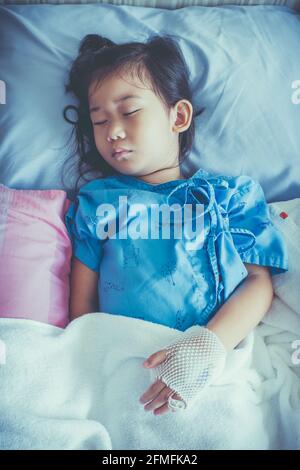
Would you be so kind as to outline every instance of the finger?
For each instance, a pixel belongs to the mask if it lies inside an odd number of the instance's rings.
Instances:
[[[165,385],[161,380],[157,380],[157,381],[153,383],[149,389],[140,397],[140,403],[142,403],[143,404],[148,402],[157,396],[165,386]]]
[[[164,403],[164,405],[160,407],[155,410],[154,410],[153,414],[156,415],[161,415],[166,413],[172,410],[169,409],[167,402],[165,405]]]
[[[164,387],[157,396],[144,407],[145,411],[152,411],[157,409],[166,404],[168,401],[169,396],[172,395],[173,391],[168,388],[170,387]]]
[[[177,412],[174,410],[169,408],[168,403],[168,399],[166,403],[165,403],[161,406],[155,409],[153,412],[154,415],[160,415],[165,414],[169,411],[173,412]],[[169,396],[172,395],[172,398],[176,399],[181,400],[181,397],[175,393],[170,389],[171,392]]]
[[[182,402],[182,398],[177,394],[173,392],[173,394],[172,398],[177,400],[181,400]]]
[[[159,364],[165,360],[167,356],[166,351],[167,350],[161,350],[151,355],[143,364],[144,366],[149,368],[157,366]]]

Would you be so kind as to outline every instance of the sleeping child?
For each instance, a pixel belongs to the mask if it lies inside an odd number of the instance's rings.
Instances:
[[[182,176],[182,163],[191,152],[195,131],[195,114],[189,80],[189,72],[180,49],[173,37],[154,35],[146,43],[135,42],[120,44],[92,33],[81,40],[78,56],[72,65],[66,90],[76,97],[78,118],[74,124],[80,171],[83,165],[101,175],[81,186],[65,217],[66,224],[73,244],[70,308],[71,320],[92,311],[138,318],[143,321],[158,323],[183,332],[191,328],[192,333],[181,335],[179,340],[152,354],[142,365],[154,371],[155,380],[139,399],[145,409],[157,415],[186,408],[203,388],[209,386],[222,371],[227,353],[238,345],[261,320],[270,307],[273,297],[272,276],[288,270],[287,250],[282,235],[272,224],[263,191],[259,183],[248,175],[230,176],[213,174],[201,168],[188,178]]]

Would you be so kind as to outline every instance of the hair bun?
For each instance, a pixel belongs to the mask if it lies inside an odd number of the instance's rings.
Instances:
[[[92,52],[96,52],[103,48],[113,46],[114,44],[112,41],[99,35],[95,34],[87,34],[82,40],[80,44],[79,51],[80,54],[84,54]]]

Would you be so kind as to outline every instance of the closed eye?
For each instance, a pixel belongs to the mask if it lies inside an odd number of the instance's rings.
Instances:
[[[129,113],[125,113],[122,115],[127,116],[128,116],[133,114],[139,111],[140,109],[133,111]],[[92,124],[97,125],[101,125],[105,123],[106,122],[108,121],[103,121],[101,122],[96,122]]]

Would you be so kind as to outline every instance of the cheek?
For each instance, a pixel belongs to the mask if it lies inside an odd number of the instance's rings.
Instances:
[[[100,131],[96,129],[94,129],[94,137],[95,143],[97,147],[98,148],[102,148],[102,150],[105,146],[105,140],[103,132]]]
[[[98,128],[94,126],[93,129],[93,131],[95,142],[99,141],[99,137],[101,133]]]
[[[108,152],[107,146],[109,146],[109,143],[104,141],[106,140],[105,139],[101,132],[97,131],[94,131],[94,139],[96,147],[98,151],[101,155],[104,160],[108,160],[106,156]]]
[[[146,149],[149,145],[151,149],[151,147],[156,142],[162,131],[160,122],[158,122],[152,118],[148,120],[146,119],[141,122],[137,122],[133,128],[128,131],[133,134],[136,141],[143,142]]]

